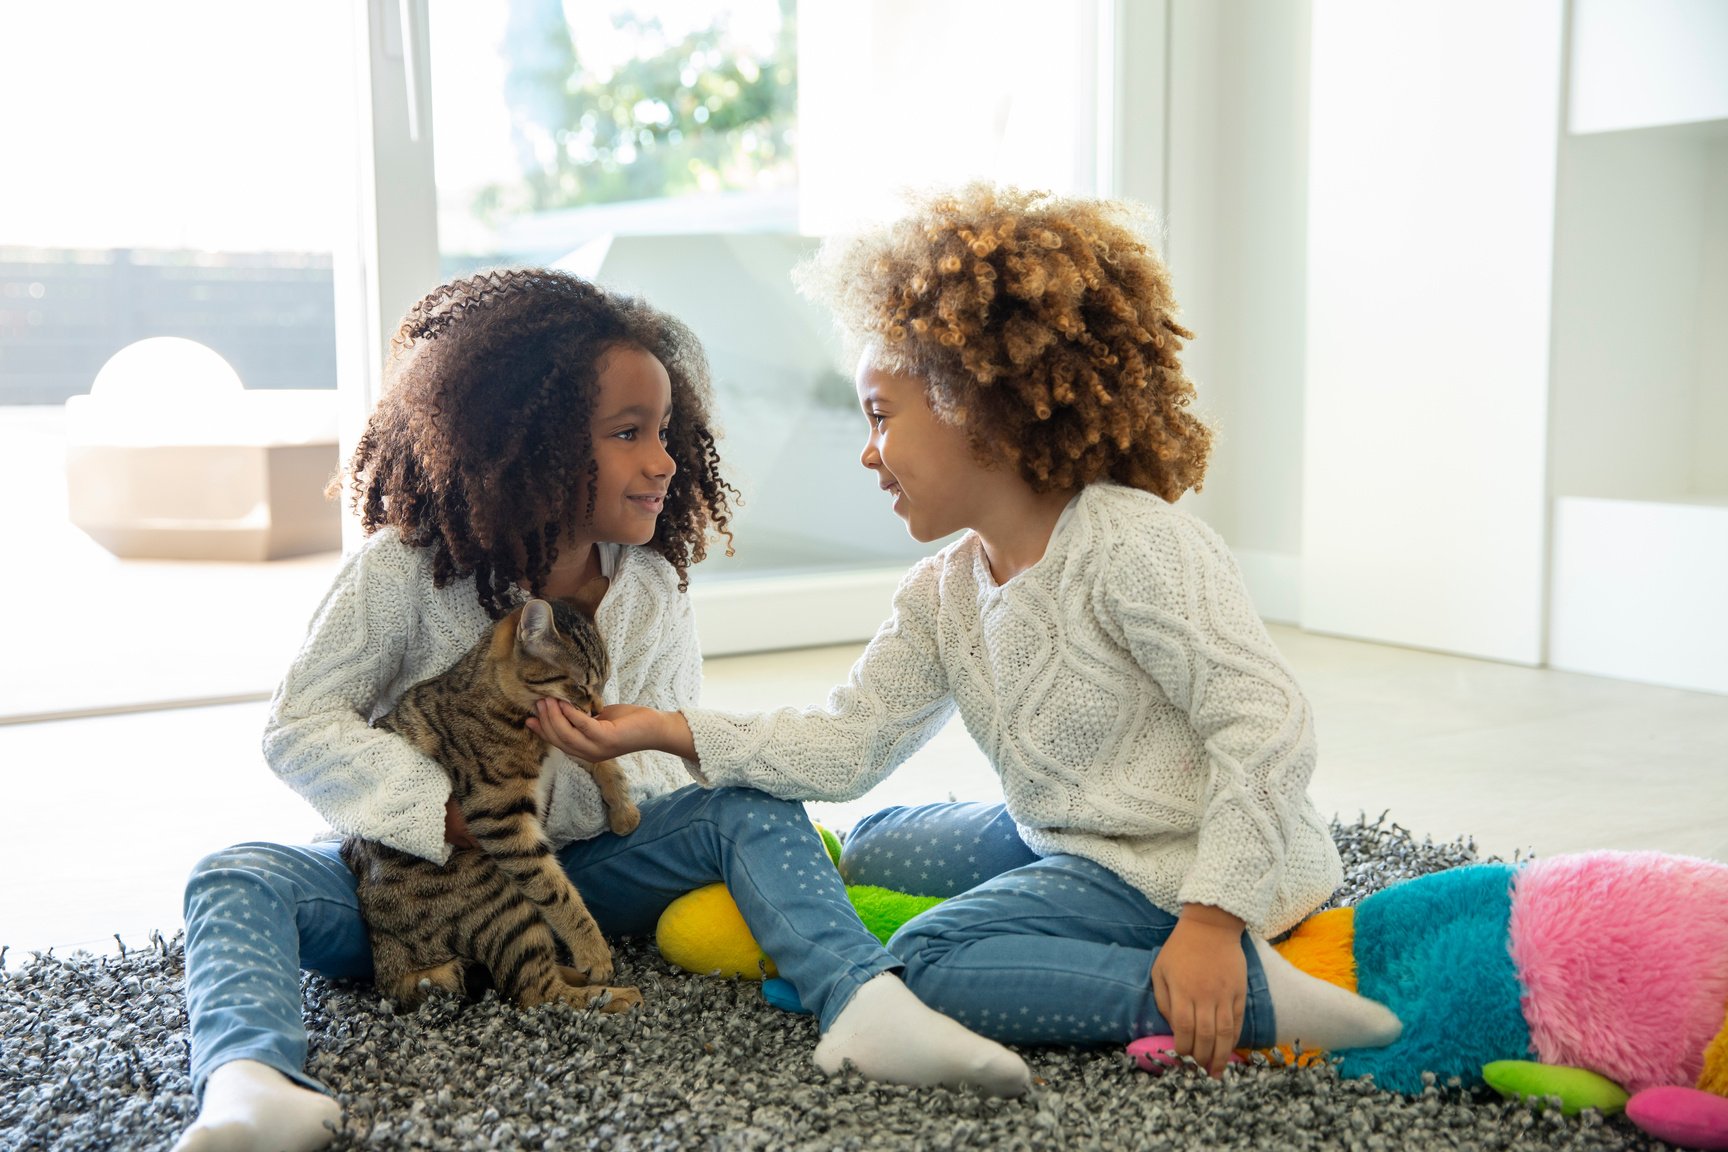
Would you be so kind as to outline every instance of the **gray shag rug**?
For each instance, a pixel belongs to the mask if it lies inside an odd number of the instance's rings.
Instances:
[[[398,1016],[369,987],[305,977],[304,1000],[311,1041],[310,1071],[336,1091],[346,1113],[334,1149],[470,1150],[515,1148],[849,1150],[1001,1148],[1021,1150],[1236,1149],[1661,1149],[1621,1117],[1605,1119],[1588,1112],[1572,1118],[1440,1084],[1411,1099],[1338,1078],[1331,1066],[1296,1068],[1256,1063],[1214,1082],[1192,1071],[1153,1077],[1135,1069],[1121,1049],[1023,1049],[1038,1082],[1026,1098],[1004,1102],[966,1093],[875,1084],[850,1073],[831,1080],[814,1069],[815,1022],[768,1006],[757,984],[698,977],[672,969],[647,941],[623,941],[616,946],[619,980],[642,988],[645,1009],[615,1017],[558,1006],[523,1013],[488,994],[478,1002],[435,1001],[413,1016]],[[166,1149],[196,1114],[189,1083],[182,947],[160,937],[119,957],[35,955],[0,972],[0,1150]],[[1332,828],[1345,859],[1346,881],[1335,902],[1348,905],[1394,881],[1476,860],[1474,842],[1420,843],[1385,817]]]

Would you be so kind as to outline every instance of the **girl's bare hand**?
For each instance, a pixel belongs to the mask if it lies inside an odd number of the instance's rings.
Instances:
[[[1151,975],[1156,1004],[1172,1030],[1178,1055],[1189,1055],[1214,1078],[1220,1077],[1240,1036],[1247,992],[1247,966],[1241,940],[1243,921],[1219,909],[1189,904],[1155,960]]]
[[[644,750],[662,750],[695,759],[693,742],[681,713],[660,711],[635,705],[610,705],[592,717],[564,701],[541,699],[527,726],[551,745],[580,760],[593,763]]]

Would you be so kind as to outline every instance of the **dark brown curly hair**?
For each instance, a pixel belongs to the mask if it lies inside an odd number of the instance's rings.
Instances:
[[[1152,230],[1148,214],[1128,203],[1072,198],[979,183],[915,196],[908,214],[887,226],[826,245],[796,273],[800,288],[828,304],[856,350],[871,346],[881,368],[922,378],[933,409],[968,430],[973,451],[982,462],[1013,465],[1035,491],[1068,490],[1105,478],[1173,500],[1202,484],[1212,432],[1189,408],[1195,394],[1178,357],[1191,332],[1178,324],[1168,271],[1146,237]]]
[[[480,602],[495,619],[510,611],[513,583],[539,594],[549,576],[562,539],[592,516],[596,474],[589,427],[601,355],[617,345],[641,348],[658,358],[670,376],[673,412],[667,449],[677,466],[649,547],[673,564],[685,589],[690,565],[704,559],[710,529],[730,538],[728,496],[738,495],[721,477],[712,423],[708,365],[699,341],[685,325],[636,298],[620,295],[563,272],[539,268],[493,270],[440,285],[410,309],[393,337],[383,393],[346,470],[365,533],[394,524],[408,543],[433,549],[436,586],[473,574]],[[586,508],[576,495],[583,472],[589,477]]]

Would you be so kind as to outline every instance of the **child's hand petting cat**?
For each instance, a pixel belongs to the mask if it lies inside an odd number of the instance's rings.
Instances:
[[[688,724],[680,712],[665,712],[634,705],[610,705],[592,717],[565,701],[542,699],[527,722],[530,729],[553,746],[582,761],[593,763],[644,750],[667,751],[692,760],[697,758]]]

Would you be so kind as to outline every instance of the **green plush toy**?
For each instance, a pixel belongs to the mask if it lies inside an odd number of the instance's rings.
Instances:
[[[656,938],[660,953],[670,962],[691,972],[755,980],[776,978],[778,969],[756,942],[725,885],[716,883],[683,895],[666,908],[658,922]],[[876,886],[856,885],[847,887],[847,894],[866,927],[884,943],[908,920],[943,900],[939,897],[916,896]],[[816,826],[837,867],[841,850],[839,840],[831,831]]]

